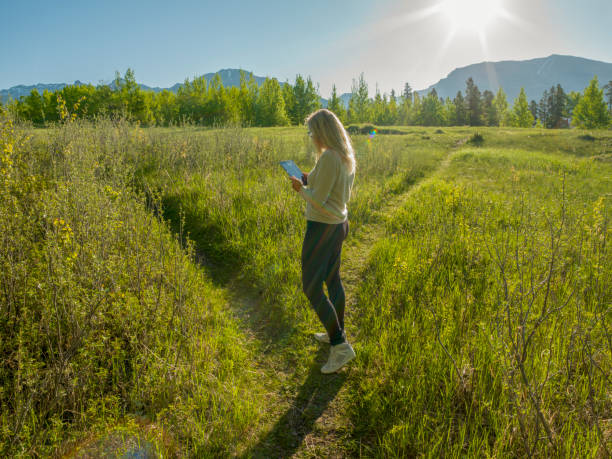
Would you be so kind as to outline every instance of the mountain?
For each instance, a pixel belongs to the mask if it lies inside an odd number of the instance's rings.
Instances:
[[[466,80],[471,76],[481,91],[490,90],[495,93],[500,86],[505,90],[510,105],[518,95],[521,87],[525,88],[528,99],[539,101],[544,91],[554,85],[561,84],[566,93],[573,91],[582,92],[594,75],[598,75],[600,87],[612,80],[612,64],[578,57],[553,54],[549,57],[520,61],[483,62],[455,69],[445,78],[424,90],[416,91],[422,96],[435,88],[439,96],[454,98],[459,90],[465,92]],[[65,83],[54,84],[20,85],[0,91],[0,101],[4,103],[10,98],[16,99],[29,94],[35,87],[41,94],[46,89],[50,91],[60,90],[68,84]],[[238,86],[240,81],[240,69],[223,69],[217,72],[204,74],[204,78],[209,81],[218,73],[225,87]],[[175,93],[183,84],[177,83],[168,88],[152,87],[141,84],[141,89],[159,92],[166,89]],[[347,108],[351,93],[345,93],[339,96]],[[265,77],[253,76],[259,86],[265,81]],[[321,98],[322,105],[327,107],[327,99]],[[72,84],[77,85],[87,84],[77,80]],[[114,88],[114,81],[109,85]],[[252,73],[244,71],[248,76]]]
[[[29,95],[33,89],[37,89],[41,95],[44,90],[55,91],[61,90],[70,84],[64,83],[46,84],[40,83],[35,85],[22,85],[14,86],[8,89],[0,90],[0,100],[3,104],[9,99],[19,99],[20,97]],[[240,82],[240,69],[223,69],[215,73],[208,73],[202,76],[208,81],[212,80],[216,74],[220,75],[223,85],[227,87],[234,86],[239,86]],[[166,90],[176,92],[179,88],[183,86],[183,83],[177,83],[168,88],[152,87],[142,84],[139,86],[144,90],[159,92]],[[255,80],[259,86],[264,82],[266,78],[254,75]],[[83,85],[88,84],[77,80],[72,85]],[[112,88],[116,87],[114,81],[108,84]],[[252,72],[245,71],[247,80]]]
[[[43,94],[42,93],[45,89],[51,91],[58,91],[62,89],[69,84],[65,83],[48,84],[39,83],[35,85],[20,85],[14,86],[8,89],[0,90],[0,102],[4,103],[10,98],[15,99],[19,99],[20,97],[29,95],[33,89],[37,89],[39,93]],[[72,85],[81,85],[86,84],[76,80]]]
[[[440,97],[453,99],[460,89],[465,95],[466,80],[471,76],[481,92],[488,89],[495,94],[500,86],[505,90],[510,105],[519,94],[521,87],[524,87],[528,100],[540,100],[544,91],[554,85],[561,84],[565,92],[576,91],[582,92],[588,85],[593,76],[597,75],[601,88],[612,79],[612,64],[578,57],[553,54],[549,57],[518,61],[483,62],[455,69],[445,78],[424,90],[418,91],[419,95],[424,95],[435,88]]]
[[[342,103],[345,109],[347,109],[348,108],[350,99],[352,94],[350,93],[344,93],[338,96]],[[328,99],[326,99],[321,97],[321,101],[322,107],[327,108],[328,104]]]

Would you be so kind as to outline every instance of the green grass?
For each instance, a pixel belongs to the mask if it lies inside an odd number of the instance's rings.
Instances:
[[[101,122],[36,131],[31,140],[8,139],[15,146],[11,176],[2,189],[3,245],[20,248],[2,255],[3,301],[9,306],[0,323],[3,347],[0,452],[25,455],[67,451],[88,435],[106,432],[140,414],[164,433],[151,439],[167,456],[328,456],[332,450],[347,456],[385,457],[494,456],[603,456],[610,429],[610,280],[612,261],[609,242],[612,136],[609,132],[555,131],[527,129],[393,127],[389,135],[353,136],[358,168],[349,211],[349,243],[365,240],[369,246],[345,252],[343,266],[351,269],[348,329],[358,356],[345,372],[331,378],[319,374],[327,354],[309,336],[321,327],[301,290],[300,253],[305,224],[303,200],[294,193],[278,161],[292,158],[306,172],[315,162],[305,128],[201,129],[134,128],[122,123]],[[340,427],[324,431],[315,420],[332,413]],[[302,447],[306,436],[318,446],[308,452]],[[468,141],[477,132],[483,137],[477,145]],[[94,305],[105,305],[99,316]]]
[[[376,244],[358,297],[362,308],[357,320],[362,339],[355,351],[361,356],[352,388],[352,421],[357,427],[355,434],[369,438],[369,454],[380,456],[522,456],[532,454],[571,456],[577,451],[592,458],[602,454],[611,406],[607,385],[611,369],[609,324],[612,254],[608,243],[612,178],[612,167],[588,157],[577,158],[553,144],[545,148],[519,149],[529,141],[519,138],[509,145],[499,133],[484,134],[486,148],[465,148],[454,154],[447,170],[440,176],[425,182],[408,198],[403,209],[388,219],[386,236]],[[560,135],[562,146],[575,141],[571,133]]]
[[[4,152],[0,206],[1,238],[0,271],[0,325],[2,362],[0,368],[0,454],[5,457],[47,455],[75,449],[88,435],[102,435],[140,415],[151,428],[156,446],[164,455],[229,454],[262,414],[255,400],[263,390],[256,374],[245,369],[252,358],[243,332],[228,311],[226,294],[211,283],[192,260],[192,245],[182,246],[165,224],[146,208],[144,197],[130,186],[134,173],[126,159],[133,146],[132,129],[124,124],[101,124],[95,127],[72,125],[32,138],[2,119],[0,151]]]

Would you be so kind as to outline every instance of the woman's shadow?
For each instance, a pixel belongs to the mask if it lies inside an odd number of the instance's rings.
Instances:
[[[270,432],[263,436],[259,442],[244,453],[241,458],[283,458],[292,456],[299,448],[307,435],[312,432],[316,421],[327,408],[329,404],[336,396],[347,378],[346,370],[342,370],[338,373],[325,375],[321,373],[320,368],[327,360],[329,353],[329,346],[322,346],[317,353],[316,359],[311,366],[308,377],[301,387],[292,405],[276,423]]]

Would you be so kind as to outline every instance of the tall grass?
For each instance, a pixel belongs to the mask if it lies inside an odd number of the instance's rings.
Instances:
[[[164,455],[230,454],[260,414],[253,400],[260,386],[254,374],[244,369],[250,357],[244,336],[228,313],[223,296],[193,263],[193,245],[184,245],[146,208],[144,196],[134,190],[131,154],[140,134],[125,123],[101,122],[95,126],[70,122],[54,130],[32,137],[4,117],[0,121],[0,150],[2,157],[0,192],[0,356],[0,455],[5,456],[46,456],[66,450],[92,433],[103,432],[138,414],[165,432],[152,439]]]
[[[603,457],[610,453],[610,373],[612,366],[609,320],[611,303],[610,196],[612,168],[590,158],[579,160],[561,153],[554,155],[500,147],[485,133],[490,149],[464,149],[455,154],[445,175],[424,182],[406,203],[402,211],[388,219],[387,236],[376,244],[360,294],[361,313],[359,319],[362,340],[355,348],[361,358],[353,381],[352,419],[367,455],[391,457],[418,456],[572,456]]]
[[[0,454],[14,456],[62,454],[92,432],[104,432],[138,414],[165,433],[151,439],[166,456],[233,456],[258,440],[261,421],[275,409],[259,403],[268,390],[281,390],[272,370],[253,368],[255,347],[232,315],[224,285],[252,284],[267,306],[261,313],[278,354],[300,375],[309,370],[305,331],[320,327],[301,290],[300,259],[305,203],[293,192],[278,160],[293,159],[307,172],[315,162],[304,128],[236,129],[143,129],[120,122],[68,123],[33,135],[2,117],[0,129],[0,239],[0,347]],[[604,456],[610,452],[610,274],[610,135],[599,131],[586,141],[583,133],[481,128],[481,146],[460,143],[475,132],[471,128],[398,128],[394,135],[354,136],[358,170],[349,209],[350,237],[357,237],[367,225],[385,225],[386,235],[372,248],[353,315],[358,359],[350,366],[348,410],[352,431],[346,448],[354,454],[379,457],[484,455],[489,456]],[[386,203],[413,187],[403,207],[391,215],[384,213]]]
[[[304,129],[283,129],[282,131],[262,129],[227,129],[206,132],[195,130],[175,136],[163,130],[148,130],[135,161],[141,188],[148,190],[156,190],[162,195],[164,214],[176,226],[183,214],[187,232],[214,273],[225,272],[228,267],[241,278],[256,285],[270,306],[268,318],[278,324],[279,331],[313,326],[313,315],[308,312],[306,299],[301,292],[300,267],[300,253],[305,221],[303,214],[306,204],[293,192],[283,170],[277,165],[280,159],[294,159],[303,171],[311,171],[315,160],[311,144]],[[455,135],[438,135],[432,142],[419,134],[398,137],[394,139],[381,137],[369,142],[365,135],[354,138],[358,169],[350,205],[350,232],[353,237],[364,224],[374,222],[378,217],[377,212],[389,198],[407,189],[436,166],[459,137]]]

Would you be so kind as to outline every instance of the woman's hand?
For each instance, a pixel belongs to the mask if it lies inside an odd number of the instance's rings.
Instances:
[[[302,187],[302,181],[299,179],[293,176],[290,176],[289,178],[292,182],[292,186],[295,191],[298,192],[299,192]]]

